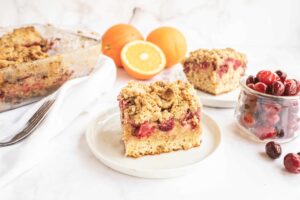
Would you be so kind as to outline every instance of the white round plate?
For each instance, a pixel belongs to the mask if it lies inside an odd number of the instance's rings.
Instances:
[[[203,129],[202,144],[198,147],[185,151],[179,151],[157,155],[145,156],[138,158],[132,158],[124,156],[124,146],[121,140],[121,134],[120,115],[117,107],[113,108],[108,110],[103,113],[90,124],[86,132],[86,140],[93,154],[106,165],[111,168],[122,173],[134,176],[146,178],[166,178],[180,176],[198,167],[201,167],[203,160],[210,156],[217,149],[220,144],[221,138],[220,129],[214,120],[202,112],[202,125]]]
[[[238,98],[240,91],[240,87],[238,87],[238,88],[230,92],[218,95],[214,95],[200,91],[201,90],[195,90],[198,92],[196,92],[201,101],[204,106],[214,107],[223,108],[231,108],[235,107],[238,100]]]

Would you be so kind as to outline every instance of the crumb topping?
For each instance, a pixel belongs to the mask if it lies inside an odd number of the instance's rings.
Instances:
[[[182,120],[186,116],[187,112],[196,112],[199,110],[200,104],[198,100],[195,95],[195,91],[192,85],[188,83],[179,80],[171,83],[167,83],[162,81],[155,82],[148,85],[144,84],[134,81],[130,81],[126,87],[122,89],[118,97],[120,103],[120,107],[122,112],[122,120],[130,121],[130,123],[135,124],[140,124],[146,122],[156,122],[160,123],[170,119]]]
[[[50,49],[51,44],[39,34],[35,28],[31,26],[25,27],[16,29],[12,32],[4,35],[0,38],[0,69],[5,67],[14,66],[18,64],[36,60],[48,57],[47,51]]]
[[[215,71],[217,69],[227,61],[234,60],[240,61],[242,67],[246,67],[247,61],[245,54],[239,52],[233,49],[229,48],[224,48],[226,49],[210,49],[212,50],[206,49],[201,49],[191,52],[190,51],[190,56],[183,61],[184,66],[185,65],[189,63],[203,64],[205,62],[214,64],[213,65]]]

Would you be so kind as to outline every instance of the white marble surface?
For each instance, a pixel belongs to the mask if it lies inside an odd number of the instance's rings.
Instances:
[[[263,155],[264,145],[252,142],[243,138],[238,134],[233,125],[233,110],[207,108],[203,109],[220,123],[222,131],[223,141],[219,150],[209,162],[187,176],[172,179],[160,180],[152,180],[136,178],[118,173],[106,167],[95,158],[88,149],[84,136],[84,132],[87,124],[97,113],[100,104],[91,105],[90,112],[77,118],[74,123],[49,143],[52,151],[46,155],[44,160],[31,170],[25,173],[0,190],[0,199],[16,200],[39,199],[164,199],[197,199],[201,198],[226,199],[253,199],[257,198],[270,199],[300,199],[300,177],[286,172],[282,167],[282,160],[270,161]],[[274,69],[281,68],[299,78],[300,54],[300,1],[294,0],[281,1],[261,0],[208,0],[196,1],[164,0],[160,1],[102,0],[98,1],[70,0],[61,1],[17,0],[0,0],[0,26],[6,26],[34,22],[85,27],[102,33],[105,29],[115,23],[132,21],[146,35],[150,30],[159,25],[171,25],[180,28],[186,36],[188,41],[190,50],[202,47],[219,47],[230,46],[245,52],[248,56],[249,62],[249,68],[248,73],[253,73],[262,68]],[[118,80],[107,101],[114,101],[119,90],[130,78],[122,70],[118,70]],[[283,145],[284,153],[299,151],[300,137],[290,143]],[[136,13],[132,17],[133,9]]]

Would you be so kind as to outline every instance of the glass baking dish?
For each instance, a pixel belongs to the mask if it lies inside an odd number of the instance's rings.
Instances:
[[[59,28],[49,25],[32,24],[24,26],[4,28],[0,28],[0,37],[4,34],[12,32],[16,28],[32,26],[36,29],[43,38],[53,43],[51,50],[47,51],[48,57],[33,61],[23,63],[8,67],[0,68],[0,112],[19,107],[36,101],[48,95],[56,90],[65,82],[70,79],[87,75],[92,71],[101,52],[101,46],[100,41],[95,34],[91,33],[86,34],[81,31],[72,31]]]

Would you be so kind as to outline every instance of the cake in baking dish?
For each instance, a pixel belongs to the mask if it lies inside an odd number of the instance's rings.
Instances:
[[[143,84],[138,82],[132,81],[125,87],[121,91],[118,97],[119,104],[121,115],[121,122],[123,131],[122,135],[122,139],[125,145],[125,156],[138,157],[146,155],[157,154],[179,150],[186,150],[200,145],[201,128],[200,121],[200,103],[196,97],[194,87],[189,83],[178,80],[174,82],[168,83],[160,81],[149,84]]]
[[[8,32],[0,37],[0,103],[17,103],[27,99],[42,96],[57,88],[70,78],[71,72],[65,70],[61,68],[61,60],[57,59],[50,62],[42,62],[38,64],[32,64],[33,62],[48,58],[49,56],[48,51],[51,49],[53,42],[42,37],[40,33],[32,26],[28,26],[15,29],[10,32]]]
[[[247,60],[245,55],[235,50],[230,48],[224,49],[214,49],[210,50],[206,49],[201,49],[191,52],[189,57],[184,60],[183,63],[184,72],[189,82],[194,85],[195,88],[208,93],[215,95],[217,95],[231,91],[238,87],[240,78],[244,75],[246,68],[247,64]]]

